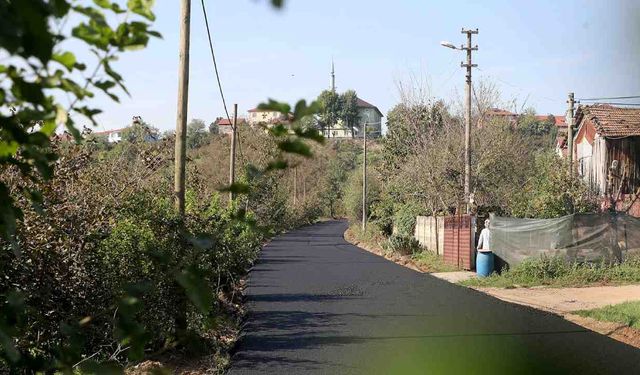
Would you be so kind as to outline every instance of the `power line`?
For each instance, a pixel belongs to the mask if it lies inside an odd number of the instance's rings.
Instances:
[[[640,103],[629,103],[611,102],[600,102],[592,104],[603,104],[610,105],[627,106],[640,106]]]
[[[201,0],[201,2],[204,18],[208,39],[213,64],[217,82],[218,86],[224,109],[227,119],[232,126],[236,127],[231,120],[227,107],[225,98],[217,65],[211,34],[208,19],[206,8],[204,0]],[[238,136],[238,142],[239,152],[244,165],[244,158],[241,145],[241,137],[239,131],[238,133],[236,128],[235,130]]]
[[[640,98],[640,95],[635,95],[637,96],[624,96],[612,97],[592,98],[578,98],[578,100],[583,101],[591,101],[610,100],[630,99],[635,99]]]
[[[216,77],[226,116],[230,123],[231,121],[228,111],[225,98],[221,83],[214,50],[208,20],[205,4],[204,0],[201,0],[202,9],[203,11],[205,24],[207,32],[209,45],[213,63]]]

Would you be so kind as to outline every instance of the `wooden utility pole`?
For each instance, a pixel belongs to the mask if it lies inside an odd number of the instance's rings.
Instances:
[[[229,186],[233,185],[235,181],[235,171],[236,149],[237,122],[237,109],[238,105],[234,103],[234,108],[233,117],[231,138],[230,145],[230,158],[229,181]],[[230,201],[234,200],[235,196],[234,192],[230,190],[229,195]]]
[[[568,93],[568,99],[567,101],[568,105],[567,116],[568,133],[567,138],[568,158],[569,162],[569,172],[572,177],[573,173],[573,137],[574,115],[574,109],[575,101],[573,92]]]
[[[182,0],[180,12],[180,35],[179,58],[177,116],[175,146],[175,167],[174,182],[175,206],[181,217],[184,216],[185,206],[185,183],[186,161],[186,131],[188,100],[189,72],[190,23],[191,4],[191,0]]]
[[[471,98],[472,92],[472,68],[477,66],[477,64],[472,64],[472,51],[478,51],[478,46],[472,47],[472,34],[478,34],[478,29],[472,30],[466,30],[463,28],[461,32],[467,35],[467,46],[460,48],[467,51],[467,63],[461,63],[461,67],[466,67],[466,88],[465,86],[466,102],[465,129],[464,143],[465,147],[465,152],[464,159],[465,163],[464,172],[464,197],[466,205],[466,213],[470,213],[470,179],[471,157],[470,147],[471,129],[471,108],[472,102]]]
[[[363,233],[366,229],[367,215],[367,126],[367,122],[363,126],[363,172],[362,195],[362,229]]]

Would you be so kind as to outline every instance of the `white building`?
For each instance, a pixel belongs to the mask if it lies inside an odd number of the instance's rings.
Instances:
[[[115,143],[121,141],[123,132],[126,128],[122,128],[118,129],[114,129],[105,131],[97,132],[93,132],[92,135],[98,136],[106,138],[107,142],[111,143]]]
[[[363,127],[366,125],[367,133],[367,137],[380,137],[382,134],[382,119],[383,115],[377,107],[364,100],[357,98],[358,123],[354,126],[353,133],[349,127],[344,124],[342,120],[339,120],[334,124],[323,130],[323,135],[328,138],[349,138],[362,136]],[[335,67],[332,60],[332,65],[330,83],[330,89],[334,92],[336,91],[335,80]]]
[[[264,125],[270,125],[280,123],[284,123],[288,122],[288,118],[283,113],[271,110],[266,110],[256,108],[248,110],[247,122],[252,126],[263,124]]]
[[[377,107],[357,97],[358,122],[354,127],[353,134],[352,136],[351,129],[344,124],[342,120],[338,120],[334,125],[329,127],[324,130],[324,136],[328,138],[344,138],[361,137],[363,128],[366,124],[367,132],[367,137],[371,137],[373,138],[381,136],[382,119],[383,115]]]

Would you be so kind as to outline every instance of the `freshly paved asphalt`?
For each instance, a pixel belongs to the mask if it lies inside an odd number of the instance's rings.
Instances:
[[[640,350],[592,332],[553,315],[517,305],[510,304],[405,268],[349,244],[342,238],[347,223],[332,221],[302,228],[276,238],[264,248],[260,260],[251,271],[247,293],[249,315],[229,370],[229,374],[301,374],[310,373],[333,374],[565,374],[640,374]]]

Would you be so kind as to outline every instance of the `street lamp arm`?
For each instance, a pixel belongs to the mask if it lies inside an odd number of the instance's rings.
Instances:
[[[442,46],[456,50],[458,49],[457,47],[450,42],[446,41],[441,41],[440,43]]]

